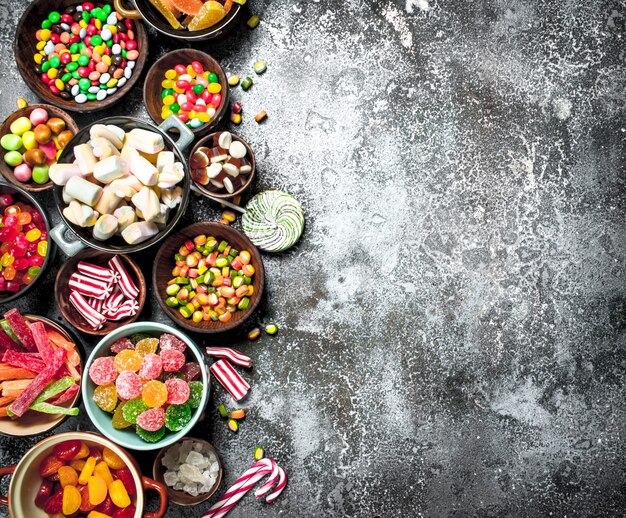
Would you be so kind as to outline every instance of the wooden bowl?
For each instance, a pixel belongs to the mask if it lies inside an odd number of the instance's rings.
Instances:
[[[196,136],[204,135],[216,126],[224,116],[228,108],[229,88],[225,72],[217,61],[207,53],[192,49],[178,49],[166,54],[151,66],[145,79],[143,91],[144,103],[149,114],[156,124],[160,124],[165,120],[161,117],[162,99],[161,94],[162,88],[161,84],[165,79],[164,73],[179,63],[186,66],[195,61],[200,62],[206,70],[216,73],[221,87],[222,103],[211,121],[198,128],[190,128]]]
[[[13,437],[31,437],[40,435],[56,428],[70,416],[38,413],[39,412],[28,411],[23,417],[14,420],[9,418],[0,418],[0,434]],[[81,358],[80,369],[81,375],[85,375],[84,370],[84,353],[80,344],[76,338],[67,330],[63,326],[44,317],[32,315],[24,315],[24,319],[29,323],[40,321],[43,322],[61,334],[62,336],[76,344],[76,348]],[[63,407],[71,408],[78,405],[80,401],[81,393],[80,387],[81,383],[78,380],[79,391],[72,400],[62,404]]]
[[[167,315],[179,326],[196,333],[211,334],[233,330],[245,323],[256,309],[261,300],[264,288],[265,273],[261,256],[258,250],[244,234],[227,225],[214,222],[198,222],[179,230],[162,244],[156,256],[152,279],[154,293],[160,305]],[[195,323],[190,319],[183,318],[178,309],[167,306],[165,302],[167,296],[165,292],[168,282],[172,277],[171,273],[175,263],[174,257],[183,243],[187,240],[191,240],[201,234],[215,237],[218,241],[223,239],[227,241],[238,250],[248,250],[251,255],[251,263],[256,270],[253,279],[254,293],[247,310],[234,312],[232,318],[226,323],[212,321],[212,320]]]
[[[135,315],[118,321],[107,321],[101,329],[95,330],[89,326],[69,300],[70,290],[68,284],[69,278],[76,270],[78,262],[85,261],[101,266],[106,267],[108,261],[114,254],[89,249],[81,252],[75,256],[67,259],[58,271],[54,289],[56,302],[62,315],[69,323],[80,331],[92,335],[106,335],[118,328],[137,320],[145,305],[147,289],[144,276],[138,265],[127,255],[118,255],[139,289],[138,303],[139,309]]]
[[[19,109],[12,114],[5,120],[0,128],[0,138],[9,133],[11,124],[20,117],[29,117],[31,112],[38,108],[42,108],[46,110],[51,118],[56,117],[65,121],[66,125],[66,129],[70,130],[74,135],[78,133],[78,127],[72,117],[64,111],[54,106],[41,104],[35,104]],[[14,168],[10,166],[4,161],[4,157],[7,151],[0,146],[0,172],[6,180],[15,185],[20,187],[29,192],[39,192],[53,188],[53,182],[50,180],[44,184],[38,184],[32,181],[24,183],[16,179],[13,170]]]
[[[131,77],[117,92],[102,101],[88,101],[82,104],[77,103],[72,99],[65,99],[52,93],[35,71],[35,63],[33,57],[37,52],[35,34],[40,28],[42,22],[52,10],[63,12],[67,6],[82,4],[82,0],[59,0],[53,4],[48,0],[34,0],[25,11],[19,21],[14,42],[14,50],[18,68],[23,79],[32,91],[47,102],[64,110],[85,113],[99,111],[110,107],[117,103],[124,95],[130,91],[139,78],[146,64],[148,53],[148,38],[146,29],[141,22],[135,22],[135,38],[138,44],[137,49],[140,53]],[[111,2],[101,2],[94,2],[98,5]]]
[[[132,4],[127,0],[114,0],[116,11],[126,17],[136,19],[142,19],[156,30],[163,34],[177,39],[189,41],[207,41],[220,39],[232,31],[241,15],[243,11],[242,5],[233,2],[232,7],[228,14],[218,23],[205,29],[198,31],[190,31],[186,29],[175,29],[169,24],[161,13],[153,6],[149,0],[134,0],[132,3],[137,9],[128,9],[123,6]]]
[[[188,437],[182,440],[181,442],[191,441],[195,443],[200,443],[203,447],[203,453],[212,452],[217,458],[219,467],[216,482],[209,492],[200,494],[195,497],[183,491],[173,489],[165,484],[164,477],[166,469],[161,463],[163,457],[168,449],[172,447],[161,448],[153,464],[153,479],[166,486],[169,501],[181,506],[193,506],[201,503],[212,497],[220,487],[223,475],[223,468],[219,453],[215,447],[206,440]]]
[[[194,181],[195,187],[204,194],[210,197],[227,200],[240,195],[248,189],[252,183],[256,170],[256,162],[254,154],[249,144],[240,136],[230,131],[233,141],[239,141],[246,147],[247,153],[247,158],[251,161],[252,170],[247,176],[246,182],[238,189],[231,193],[221,191],[213,191],[207,186],[203,185],[198,182]],[[189,158],[201,147],[210,147],[217,146],[217,140],[222,132],[214,132],[201,139],[193,148],[189,156]],[[193,180],[192,169],[188,167],[190,174]]]

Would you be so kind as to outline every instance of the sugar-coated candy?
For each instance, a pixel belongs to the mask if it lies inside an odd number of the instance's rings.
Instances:
[[[115,366],[118,372],[126,371],[130,371],[137,372],[141,368],[143,360],[141,354],[135,350],[126,349],[121,351],[115,356],[114,360]]]
[[[161,350],[174,349],[184,353],[187,347],[184,341],[174,335],[168,333],[164,333],[159,338]]]
[[[161,375],[162,371],[162,365],[161,358],[158,354],[152,353],[148,353],[143,356],[143,362],[141,367],[138,373],[141,378],[145,380],[153,380],[157,378]]]
[[[176,378],[172,378],[165,381],[165,386],[167,389],[167,404],[173,405],[171,404],[179,405],[187,402],[190,396],[190,389],[188,383],[181,379]]]
[[[165,426],[171,431],[176,432],[181,430],[191,421],[191,406],[187,403],[180,405],[170,405],[165,412]]]
[[[135,348],[135,345],[127,338],[121,338],[112,344],[110,348],[111,352],[116,354],[124,350],[131,350]]]
[[[136,424],[136,420],[138,415],[150,408],[143,402],[142,398],[137,398],[126,402],[123,408],[123,418],[128,422],[132,424]]]
[[[152,338],[145,338],[141,340],[136,343],[135,350],[141,354],[156,353],[157,349],[159,346],[159,339],[151,337]]]
[[[105,412],[112,412],[115,410],[118,400],[116,387],[114,383],[107,385],[102,385],[95,388],[93,395],[93,399],[97,406]]]
[[[201,369],[198,363],[194,362],[187,362],[181,369],[181,371],[184,375],[185,379],[188,383],[197,379],[201,376]]]
[[[188,402],[192,409],[195,409],[199,407],[201,403],[204,391],[202,382],[198,381],[190,381],[189,384],[190,394]]]
[[[100,357],[93,361],[89,369],[89,375],[91,380],[97,385],[107,385],[114,382],[118,376],[118,372],[114,362],[113,357]]]
[[[147,431],[155,432],[164,426],[165,422],[165,413],[164,408],[160,407],[158,408],[152,408],[141,413],[137,418],[137,425]]]
[[[136,432],[138,436],[145,441],[151,443],[156,443],[164,437],[165,433],[165,426],[158,430],[153,432],[148,431],[144,429],[139,426],[136,426]]]
[[[115,411],[112,417],[112,424],[115,429],[124,429],[133,425],[129,422],[124,418],[123,411],[124,407],[128,402],[122,401],[118,406]]]
[[[167,349],[160,352],[163,369],[166,372],[173,372],[177,371],[182,368],[186,361],[184,353],[183,353],[178,350],[174,349]]]
[[[139,376],[135,372],[129,371],[124,371],[119,374],[116,380],[115,384],[117,391],[119,397],[126,400],[130,400],[136,398],[141,394],[143,382]]]
[[[111,469],[120,469],[126,465],[123,459],[116,453],[112,449],[105,447],[102,451],[102,460],[104,460]]]
[[[149,407],[157,408],[163,406],[168,400],[168,390],[167,385],[157,380],[153,380],[146,383],[142,388],[141,395],[143,402]]]
[[[136,346],[137,343],[141,340],[146,338],[150,338],[150,335],[149,335],[142,333],[135,333],[135,334],[129,336],[130,341]]]

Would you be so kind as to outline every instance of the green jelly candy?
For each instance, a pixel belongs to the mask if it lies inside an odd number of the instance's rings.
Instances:
[[[75,54],[78,53],[79,49],[79,47],[77,43],[74,43],[70,45],[70,52],[71,54]],[[68,70],[69,68],[69,63],[67,66]]]
[[[42,72],[46,73],[50,70],[51,66],[50,62],[49,61],[45,61],[47,62],[42,63],[41,68]]]
[[[130,336],[129,339],[133,344],[134,345],[135,345],[140,341],[147,338],[153,338],[150,335],[142,333],[137,333]]]
[[[144,429],[137,425],[136,428],[136,432],[139,437],[146,442],[152,443],[156,443],[164,437],[165,433],[165,427],[162,427],[158,430],[154,432],[148,431]]]
[[[190,396],[188,402],[191,408],[195,409],[200,406],[203,394],[203,385],[201,381],[192,381],[188,383],[190,390]]]
[[[51,23],[50,20],[46,19],[41,24],[41,28],[44,29],[50,29],[52,25],[52,21]]]
[[[179,405],[170,405],[165,412],[165,425],[170,431],[177,432],[183,429],[191,420],[191,406],[187,403]]]
[[[200,84],[196,84],[193,88],[193,92],[197,95],[198,95],[202,94],[205,88],[204,85]]]
[[[103,12],[105,12],[107,16],[111,14],[112,10],[111,5],[109,4],[104,4],[102,8]]]
[[[4,161],[9,165],[13,167],[20,165],[23,161],[23,159],[22,154],[17,151],[10,151],[6,153],[4,157]]]
[[[88,93],[87,96],[87,100],[92,101],[96,100],[97,98],[96,94]]]
[[[48,16],[48,20],[53,24],[59,23],[61,16],[59,12],[57,11],[51,11]]]
[[[49,61],[50,65],[52,68],[57,69],[59,68],[61,64],[60,59],[58,56],[52,56]]]
[[[209,82],[211,83],[215,83],[219,82],[219,80],[217,74],[213,73],[210,73],[208,77]]]
[[[0,140],[0,144],[5,150],[10,151],[15,151],[19,150],[22,146],[22,140],[20,136],[12,134],[5,134]]]
[[[72,77],[72,75],[69,71],[61,76],[61,80],[65,83],[67,83]]]
[[[123,410],[127,402],[121,402],[117,407],[112,417],[112,424],[115,429],[125,429],[133,425],[125,419],[123,415]]]
[[[78,85],[80,89],[85,91],[89,89],[91,85],[89,79],[85,78],[81,78],[78,83]]]
[[[35,183],[42,185],[49,181],[49,167],[47,164],[35,166],[32,170],[32,177]]]
[[[90,41],[92,46],[98,46],[102,44],[102,40],[101,36],[97,35],[93,35],[95,36],[92,36]]]
[[[128,422],[132,424],[136,424],[136,420],[138,415],[139,415],[150,408],[145,404],[141,398],[137,398],[132,400],[127,401],[123,408],[122,413],[124,419]]]
[[[86,11],[83,11],[82,13],[82,17],[84,21],[88,22],[90,21],[92,16],[91,16],[90,12]]]
[[[89,58],[87,55],[83,54],[81,54],[78,58],[77,63],[78,61],[79,66],[87,66],[89,62]]]
[[[180,106],[178,103],[172,103],[174,104],[170,105],[170,109],[173,113],[177,113],[179,112],[181,107]]]

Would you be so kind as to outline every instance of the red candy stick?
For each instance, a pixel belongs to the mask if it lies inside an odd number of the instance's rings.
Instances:
[[[109,284],[116,282],[117,278],[117,273],[111,270],[111,269],[98,266],[84,261],[80,261],[77,265],[77,269],[81,274],[97,279],[107,282]]]
[[[238,401],[242,399],[247,393],[250,387],[246,381],[237,373],[227,359],[222,359],[214,363],[210,368],[210,370],[222,386],[230,393],[232,397]]]
[[[80,293],[76,291],[72,291],[70,294],[69,299],[72,304],[81,315],[89,324],[94,330],[100,329],[106,320],[104,316],[91,307]]]
[[[116,254],[108,263],[112,270],[114,270],[119,276],[119,287],[128,299],[136,299],[139,294],[139,290],[128,273],[123,264],[121,259]]]
[[[13,308],[4,314],[4,317],[15,334],[26,349],[31,352],[37,352],[37,348],[33,338],[32,333],[27,323],[17,309]]]
[[[40,321],[33,323],[30,325],[35,342],[40,355],[44,363],[48,364],[52,359],[54,352],[54,350],[48,338],[44,323]]]
[[[46,367],[46,363],[42,360],[38,354],[32,353],[25,353],[11,350],[7,350],[2,357],[2,361],[12,366],[12,367],[25,368],[34,372],[41,372]]]
[[[250,368],[252,365],[252,361],[249,357],[244,355],[238,351],[231,348],[211,347],[207,347],[206,351],[209,356],[228,359],[231,362],[245,368]]]
[[[104,302],[102,298],[101,298],[90,297],[86,298],[87,303],[95,310],[100,313],[102,313]]]
[[[83,275],[79,273],[74,273],[70,278],[68,283],[70,290],[76,291],[82,295],[88,297],[105,298],[112,292],[112,287],[110,283],[89,277]]]
[[[112,292],[109,296],[104,302],[103,308],[108,312],[115,310],[121,306],[125,299],[124,295],[121,291],[117,283],[114,287]]]
[[[139,306],[136,300],[127,300],[115,310],[105,312],[106,318],[109,320],[116,321],[133,316],[138,313]]]

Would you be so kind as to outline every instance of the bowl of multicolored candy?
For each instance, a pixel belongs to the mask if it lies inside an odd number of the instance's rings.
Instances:
[[[83,377],[82,386],[86,410],[93,423],[103,434],[122,446],[137,450],[155,450],[176,442],[187,434],[200,419],[207,401],[210,388],[207,370],[202,353],[195,343],[184,334],[167,325],[151,322],[140,322],[124,326],[111,333],[96,346],[86,365],[87,376]]]
[[[26,9],[19,22],[16,34],[15,53],[20,72],[24,80],[33,91],[49,103],[66,110],[81,112],[91,112],[107,108],[120,100],[138,80],[147,59],[148,49],[147,31],[140,22],[126,18],[106,1],[61,0],[57,2],[46,0],[34,0]]]
[[[52,261],[53,255],[49,246],[48,233],[50,226],[48,218],[44,210],[31,194],[19,187],[0,184],[0,303],[6,303],[21,297],[30,291],[44,275]]]

